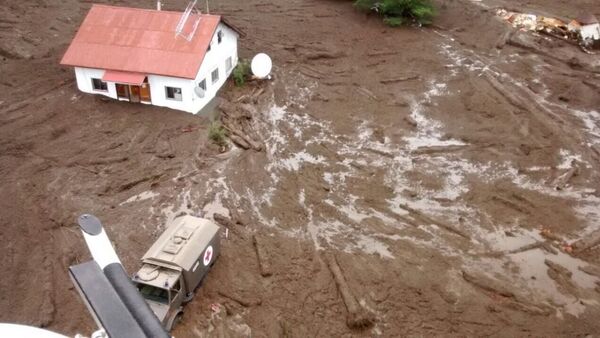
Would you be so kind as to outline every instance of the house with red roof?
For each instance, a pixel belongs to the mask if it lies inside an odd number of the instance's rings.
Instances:
[[[192,11],[178,12],[109,6],[94,4],[86,16],[61,61],[61,65],[74,67],[78,87],[82,92],[101,95],[124,101],[156,105],[193,113],[197,113],[212,99],[231,73],[238,61],[237,41],[241,33],[217,15],[210,15]]]

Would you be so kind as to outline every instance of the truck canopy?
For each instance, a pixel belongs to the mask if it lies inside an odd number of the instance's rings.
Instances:
[[[169,226],[159,238],[151,247],[142,258],[143,263],[152,264],[171,268],[177,270],[191,271],[195,265],[202,256],[203,252],[214,237],[218,235],[219,227],[209,220],[187,215],[174,219]]]

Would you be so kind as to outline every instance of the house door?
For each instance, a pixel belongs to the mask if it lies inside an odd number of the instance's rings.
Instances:
[[[116,85],[116,89],[117,95],[119,99],[125,99],[129,100],[129,86],[127,85],[117,83]]]
[[[148,82],[147,77],[144,82],[144,84],[143,82],[140,89],[140,93],[141,101],[143,102],[150,103],[151,101],[150,87]]]
[[[140,86],[131,85],[130,88],[130,102],[137,103],[141,102],[140,101]]]

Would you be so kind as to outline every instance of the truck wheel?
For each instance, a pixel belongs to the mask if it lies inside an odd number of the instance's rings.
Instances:
[[[188,293],[184,296],[184,297],[182,301],[183,303],[187,303],[191,301],[194,298],[195,294],[193,291]]]
[[[172,316],[168,323],[167,322],[166,329],[169,333],[173,328],[181,319],[183,315],[183,311],[180,310]]]

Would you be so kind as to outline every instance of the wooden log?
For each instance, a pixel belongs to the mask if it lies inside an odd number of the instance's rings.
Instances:
[[[262,304],[262,300],[259,298],[250,298],[242,297],[238,295],[227,292],[227,291],[220,290],[219,289],[218,294],[224,297],[236,302],[241,305],[245,307],[250,307],[260,305]]]
[[[600,277],[600,267],[593,265],[587,265],[585,266],[579,266],[578,270],[585,272],[586,274],[598,277]]]
[[[260,270],[261,276],[267,277],[272,275],[272,271],[269,259],[266,251],[261,239],[256,235],[252,235],[253,242],[256,252]]]
[[[365,328],[373,325],[375,319],[373,315],[359,304],[348,286],[345,278],[338,264],[336,257],[330,253],[325,253],[325,259],[330,270],[333,276],[341,296],[348,311],[347,322],[347,326],[350,328]]]
[[[127,156],[123,156],[119,157],[101,158],[94,160],[92,160],[87,163],[83,163],[83,165],[87,164],[88,165],[102,165],[118,163],[127,161],[130,158]]]
[[[235,228],[235,225],[233,221],[229,218],[225,216],[218,213],[214,213],[216,214],[213,214],[213,218],[215,221],[216,222],[225,227],[231,230],[231,229]]]
[[[407,81],[420,79],[420,76],[418,75],[412,75],[414,76],[400,77],[384,79],[380,80],[379,82],[383,84],[388,84],[392,83],[403,82]]]
[[[547,316],[553,313],[553,309],[543,304],[536,304],[529,302],[527,298],[516,294],[510,290],[508,286],[498,282],[486,276],[476,273],[463,270],[462,272],[462,276],[465,281],[480,289],[490,293],[504,297],[502,305],[512,309],[536,315],[540,315]]]
[[[247,150],[251,148],[251,147],[245,140],[234,134],[230,134],[232,135],[229,135],[230,140],[236,144],[236,145],[245,150]]]
[[[130,189],[142,183],[149,181],[153,181],[158,179],[164,174],[157,174],[153,175],[148,175],[138,179],[129,182],[121,185],[115,190],[118,192],[122,192]]]
[[[426,215],[419,211],[409,207],[410,206],[403,204],[398,205],[403,209],[408,211],[412,217],[425,223],[433,224],[454,234],[464,238],[470,240],[470,236],[461,230],[458,229],[452,225],[446,223],[439,220],[434,219]]]

